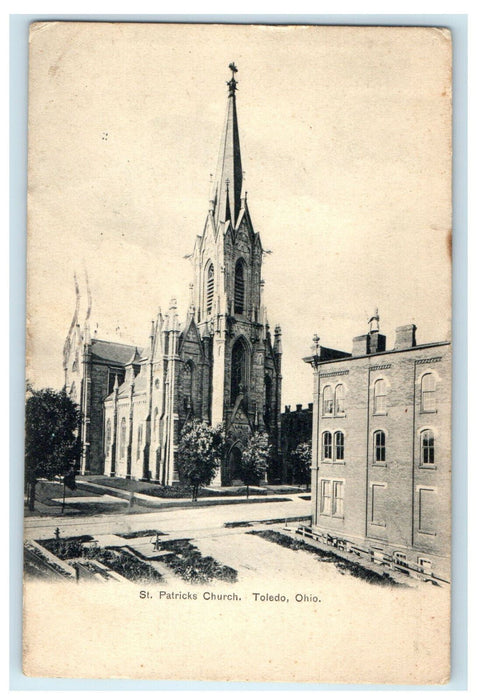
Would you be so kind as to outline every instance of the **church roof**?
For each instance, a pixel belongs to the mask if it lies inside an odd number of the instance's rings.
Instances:
[[[91,339],[91,352],[93,356],[105,361],[113,363],[126,365],[137,350],[136,346],[96,339]]]

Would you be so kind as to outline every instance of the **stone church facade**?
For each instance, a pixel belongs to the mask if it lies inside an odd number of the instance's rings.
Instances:
[[[214,483],[225,485],[239,481],[241,454],[249,435],[257,430],[269,433],[272,449],[272,464],[268,477],[272,480],[280,475],[281,331],[277,325],[272,336],[263,303],[263,284],[261,273],[263,250],[260,236],[253,226],[243,181],[236,103],[236,67],[231,63],[232,76],[229,81],[225,124],[221,142],[215,180],[212,185],[203,233],[197,236],[191,258],[193,277],[190,286],[190,303],[185,322],[180,322],[175,299],[164,316],[160,311],[152,323],[147,343],[143,348],[91,338],[88,328],[90,304],[83,327],[78,322],[77,308],[65,344],[64,358],[65,384],[68,392],[81,406],[81,473],[101,473],[138,479],[152,479],[168,486],[178,482],[177,449],[182,427],[188,420],[199,419],[213,425],[225,423],[227,439],[227,455]]]

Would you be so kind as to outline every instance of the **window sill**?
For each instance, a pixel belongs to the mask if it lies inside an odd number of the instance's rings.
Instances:
[[[370,523],[372,526],[386,528],[386,524],[384,523],[380,523],[371,521]]]
[[[382,467],[386,468],[387,467],[387,463],[385,462],[373,462],[372,465],[374,467]]]
[[[344,515],[340,515],[332,514],[332,518],[340,520],[344,520]]]
[[[420,414],[435,414],[438,412],[437,409],[430,409],[428,410],[420,409]]]
[[[437,468],[436,465],[432,464],[419,464],[418,467],[420,469],[434,471],[436,471]]]
[[[372,416],[381,416],[379,417],[387,416],[388,414],[388,412],[386,411],[384,412],[373,412]]]
[[[423,531],[418,529],[418,534],[423,535],[435,537],[436,536],[436,532],[429,532]]]

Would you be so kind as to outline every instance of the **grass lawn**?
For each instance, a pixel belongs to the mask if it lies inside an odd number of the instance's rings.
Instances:
[[[226,581],[231,583],[235,583],[237,579],[237,571],[230,567],[219,563],[211,556],[203,556],[198,548],[187,539],[180,539],[176,540],[168,540],[161,547],[173,553],[165,556],[163,560],[172,570],[184,580],[190,583],[196,583],[201,584],[216,580]]]
[[[137,513],[151,512],[149,508],[133,503],[129,511],[129,504],[127,500],[120,500],[110,503],[68,503],[68,498],[100,496],[89,489],[78,486],[74,491],[67,488],[65,493],[66,497],[64,515],[75,514],[79,511],[81,515],[92,515],[106,513],[122,513],[126,512]],[[25,508],[25,517],[44,514],[57,514],[61,512],[62,507],[62,503],[52,499],[62,499],[64,488],[62,483],[51,481],[39,481],[36,486],[35,499],[35,510],[32,512]]]
[[[271,530],[265,530],[261,531],[252,531],[247,534],[259,536],[267,540],[296,551],[301,550],[306,551],[312,554],[320,561],[333,563],[342,574],[349,574],[354,577],[366,580],[368,583],[389,586],[399,586],[404,585],[397,582],[385,572],[381,575],[357,563],[351,561],[333,552],[326,551],[320,548],[275,531]]]
[[[170,499],[177,498],[191,498],[191,488],[186,485],[165,486],[150,482],[127,479],[120,477],[110,477],[98,475],[89,475],[80,477],[83,480],[106,487],[111,487],[148,495]],[[231,487],[224,491],[219,488],[202,487],[199,491],[199,497],[212,497],[216,496],[225,497],[233,497],[247,495],[246,485],[238,485],[235,487]],[[250,494],[266,494],[303,493],[303,489],[299,487],[292,487],[288,485],[270,485],[266,487],[250,487]]]
[[[149,564],[141,560],[131,553],[120,548],[106,548],[95,545],[88,545],[88,540],[93,539],[86,537],[71,537],[58,539],[38,540],[40,544],[57,557],[66,561],[79,559],[97,561],[130,580],[137,582],[158,582],[162,580],[161,574]]]
[[[120,477],[95,476],[87,475],[89,476],[79,477],[83,480],[102,486],[107,487],[159,497],[176,498],[191,498],[191,489],[187,486],[173,486],[167,487],[149,482],[127,479]],[[204,493],[202,489],[200,493]]]
[[[65,561],[80,560],[84,562],[97,561],[128,579],[135,581],[159,582],[164,577],[150,564],[129,551],[121,547],[101,547],[94,543],[91,535],[65,538],[39,540],[39,543],[54,555]],[[237,572],[233,569],[218,562],[211,556],[203,556],[198,548],[187,539],[178,539],[164,542],[160,544],[160,548],[169,552],[162,559],[163,563],[171,568],[174,573],[190,583],[205,583],[215,580],[235,582],[237,578]],[[141,531],[133,534],[137,537],[142,537],[144,533],[154,531]]]
[[[48,505],[56,505],[58,504],[51,499],[63,498],[64,487],[62,483],[49,481],[39,481],[36,486],[35,496],[36,500]],[[90,491],[78,487],[77,489],[73,491],[68,488],[65,489],[66,499],[72,496],[77,497],[88,497],[92,495]]]

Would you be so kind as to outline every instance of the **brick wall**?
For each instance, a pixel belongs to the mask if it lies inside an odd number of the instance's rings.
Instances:
[[[419,558],[428,556],[443,566],[450,553],[451,386],[451,357],[449,344],[437,344],[320,364],[316,376],[318,398],[316,404],[318,427],[314,489],[312,499],[313,524],[318,529],[392,554],[400,550],[416,564]],[[344,386],[344,411],[338,414],[334,404],[332,414],[327,414],[324,402],[325,387],[330,387],[333,397],[338,383]],[[425,411],[422,406],[421,387],[423,374],[431,374],[435,381],[435,409]],[[422,465],[421,433],[425,429],[431,430],[434,437],[434,464]],[[344,458],[338,460],[333,438],[338,431],[344,435]],[[380,451],[376,454],[375,433],[381,430],[385,437],[385,455]],[[331,459],[326,455],[323,445],[323,433],[331,433]],[[374,391],[378,380],[378,393],[385,387],[385,396],[375,402]]]

